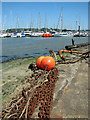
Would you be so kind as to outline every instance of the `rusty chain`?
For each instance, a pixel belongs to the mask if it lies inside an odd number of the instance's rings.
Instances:
[[[70,50],[72,51],[68,50],[59,50],[58,53],[59,56],[62,60],[62,62],[59,62],[58,63],[56,54],[53,50],[49,50],[50,56],[56,57],[55,58],[55,59],[57,63],[56,65],[61,64],[72,64],[85,59],[88,58],[89,58],[90,52],[90,51],[86,52],[78,51],[74,51]],[[69,61],[68,63],[62,54],[63,53],[65,52],[73,54],[72,53],[82,54],[79,59],[78,59],[74,61]]]
[[[43,71],[44,74],[43,75],[41,70],[41,74],[37,72],[37,74],[32,74],[30,79],[27,78],[26,81],[27,82],[31,83],[32,81],[32,77],[34,77],[37,82],[36,86],[33,85],[29,88],[23,89],[21,94],[16,97],[17,98],[12,98],[12,100],[10,104],[9,103],[9,107],[2,111],[2,118],[10,118],[10,119],[14,118],[19,119],[23,119],[28,118],[29,120],[32,116],[32,115],[37,107],[39,106],[38,118],[50,118],[50,113],[52,106],[53,96],[56,80],[57,82],[58,76],[58,72],[57,68],[52,69],[54,70],[47,71]],[[42,81],[40,80],[38,79],[42,79]],[[34,68],[36,67],[34,66],[33,66]],[[40,107],[39,105],[40,103]]]

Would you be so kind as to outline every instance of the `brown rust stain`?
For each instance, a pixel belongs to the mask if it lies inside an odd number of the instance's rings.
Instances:
[[[72,90],[68,88],[63,91],[68,92]]]

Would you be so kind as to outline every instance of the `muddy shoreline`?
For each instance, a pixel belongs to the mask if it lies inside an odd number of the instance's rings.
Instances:
[[[11,62],[11,61],[20,59],[24,59],[28,58],[26,59],[31,58],[36,58],[33,56],[29,56],[27,57],[18,57],[12,58],[8,60],[2,61],[1,63]],[[3,55],[2,57],[4,57]],[[7,55],[7,57],[8,57],[8,56]]]

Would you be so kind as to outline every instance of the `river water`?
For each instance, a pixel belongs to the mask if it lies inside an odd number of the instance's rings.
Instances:
[[[4,38],[0,39],[0,44],[2,41],[2,56],[0,56],[0,62],[2,62],[15,58],[20,58],[32,56],[38,56],[45,55],[43,56],[49,55],[49,50],[52,49],[57,53],[58,50],[60,49],[64,49],[66,45],[72,45],[72,38],[75,40],[75,44],[84,43],[88,42],[88,37],[82,37],[78,38],[77,36],[77,38],[73,37],[75,38],[71,37],[54,37],[50,38],[36,37],[31,37],[27,38],[23,37],[24,38]]]

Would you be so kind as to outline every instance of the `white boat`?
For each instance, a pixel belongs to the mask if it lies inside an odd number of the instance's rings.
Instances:
[[[57,32],[59,33],[55,33],[54,36],[55,37],[66,37],[69,36],[67,37],[73,36],[73,33],[63,32]]]
[[[5,37],[11,37],[11,33],[7,33],[7,36]]]
[[[26,37],[30,37],[32,32],[33,31],[24,31],[25,38]]]
[[[17,33],[17,37],[22,37],[22,33],[20,32],[21,33]]]
[[[2,33],[0,33],[0,38],[3,38],[4,37]]]
[[[40,31],[42,32],[33,32],[31,33],[31,37],[42,37],[44,32]]]
[[[58,34],[58,32],[54,30],[50,30],[50,32],[52,36],[52,37],[56,34]]]
[[[61,33],[57,33],[53,36],[55,37],[59,37],[68,36],[68,34],[63,32],[59,32]]]
[[[17,36],[13,33],[11,33],[11,38],[16,38]]]
[[[21,33],[22,38],[23,37],[25,37],[25,35],[23,31]]]
[[[75,32],[73,36],[76,37],[87,37],[88,35],[88,33],[84,32],[76,32],[76,34]]]
[[[17,32],[15,33],[11,33],[11,37],[15,38],[18,37],[25,37],[25,36],[24,32],[18,32],[20,33]]]
[[[0,33],[0,38],[3,38],[7,36],[7,33]]]

